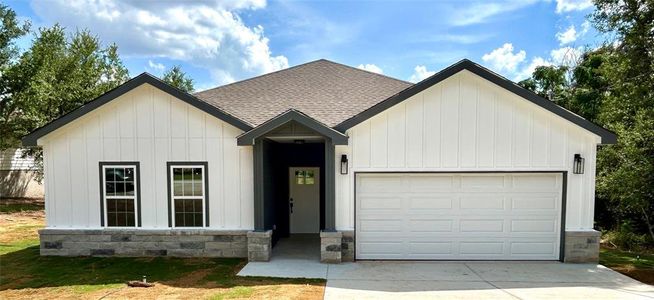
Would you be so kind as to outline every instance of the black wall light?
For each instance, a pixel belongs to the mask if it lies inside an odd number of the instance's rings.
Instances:
[[[574,155],[573,172],[575,174],[584,174],[584,170],[585,160],[581,155],[582,154],[576,154]]]
[[[341,161],[340,170],[340,174],[344,175],[348,174],[348,160],[347,155],[343,154],[342,156],[341,154]]]

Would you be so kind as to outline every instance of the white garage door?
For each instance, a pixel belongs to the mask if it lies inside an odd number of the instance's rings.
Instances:
[[[431,173],[357,174],[356,191],[356,259],[374,259],[511,260],[558,260],[560,248],[562,175],[558,173],[483,173],[453,174]]]

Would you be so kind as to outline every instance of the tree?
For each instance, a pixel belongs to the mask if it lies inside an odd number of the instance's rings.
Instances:
[[[67,37],[64,28],[58,25],[52,27],[39,29],[30,47],[3,71],[3,85],[6,89],[2,96],[0,111],[0,149],[20,147],[20,138],[30,132],[77,108],[121,84],[128,79],[128,72],[118,56],[117,48],[114,44],[103,48],[99,40],[88,31],[79,31]],[[35,157],[39,165],[41,156],[40,148],[32,148],[26,153]]]
[[[186,73],[182,71],[180,66],[175,66],[164,73],[162,80],[165,82],[177,88],[186,92],[192,92],[194,89],[194,83],[192,79],[188,77]]]
[[[596,10],[592,17],[594,24],[598,30],[616,38],[611,44],[610,51],[605,60],[602,74],[605,78],[607,88],[598,117],[600,123],[618,134],[618,144],[601,148],[598,154],[598,194],[612,202],[612,208],[620,219],[638,216],[642,228],[654,241],[654,33],[654,6],[651,0],[595,0]]]
[[[569,69],[565,66],[537,66],[531,77],[520,82],[518,84],[533,91],[542,97],[558,103],[567,99],[565,94],[568,83],[566,76],[566,73]]]
[[[6,137],[9,133],[6,129],[9,121],[8,117],[12,109],[10,102],[9,80],[7,73],[11,66],[15,61],[18,55],[18,49],[15,44],[16,39],[20,38],[29,32],[30,23],[26,22],[19,25],[15,12],[6,6],[0,4],[0,18],[2,22],[0,29],[0,150],[6,149]]]

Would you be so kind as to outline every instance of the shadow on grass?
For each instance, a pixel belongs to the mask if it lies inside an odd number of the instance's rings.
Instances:
[[[0,277],[0,290],[47,287],[82,286],[101,286],[124,283],[129,280],[139,280],[145,275],[150,282],[160,282],[170,286],[193,288],[213,288],[217,287],[228,288],[240,286],[249,286],[283,284],[310,284],[323,285],[325,280],[283,279],[239,277],[235,275],[245,263],[245,259],[233,258],[133,258],[67,257],[39,256],[39,246],[32,246],[16,251],[0,255],[0,267],[2,271]]]
[[[44,203],[42,199],[0,199],[0,213],[6,213],[27,212],[42,211],[44,208]]]

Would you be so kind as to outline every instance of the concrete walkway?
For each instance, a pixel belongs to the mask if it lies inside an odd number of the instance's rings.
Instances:
[[[266,263],[248,263],[237,275],[242,276],[252,276],[294,278],[318,278],[327,279],[325,299],[425,299],[616,299],[654,299],[654,287],[639,282],[602,266],[586,264],[565,264],[557,262],[413,262],[371,261],[331,265],[319,264],[319,238],[315,236],[294,236],[293,238],[281,240],[273,250],[271,261]]]

